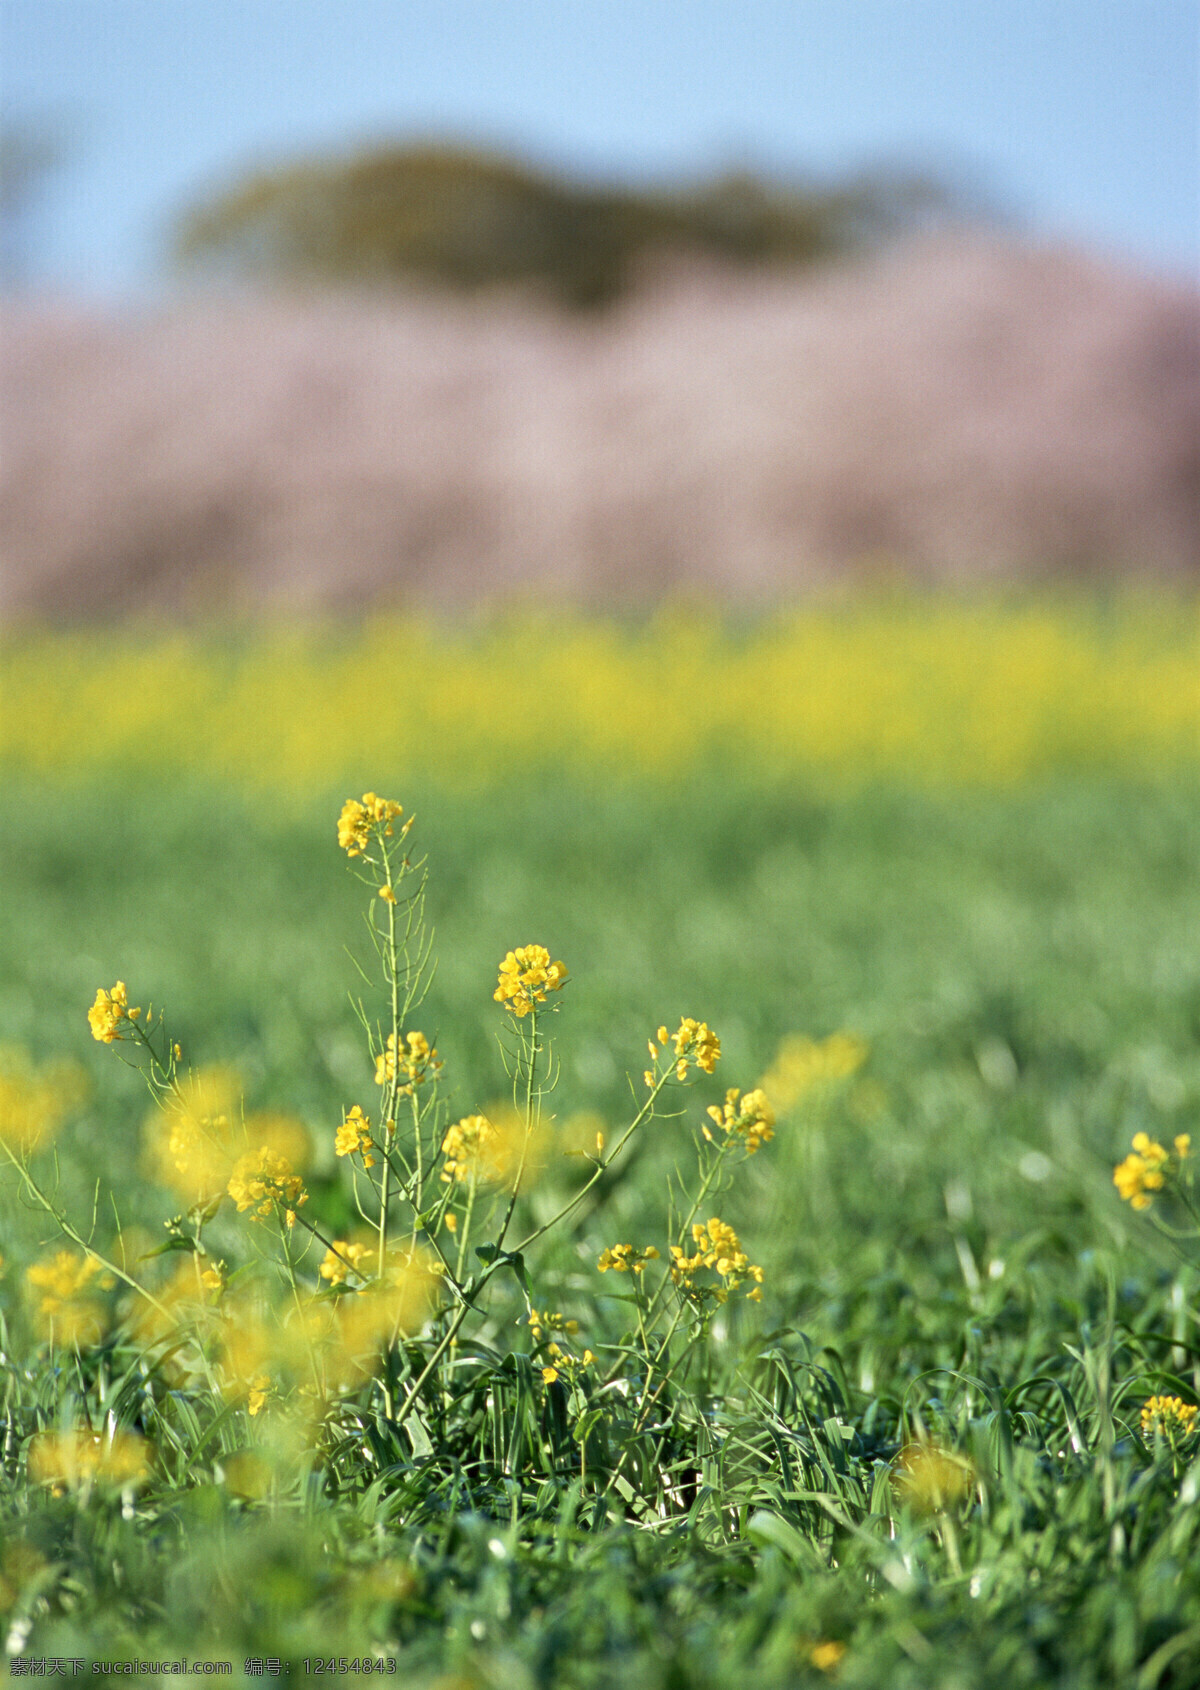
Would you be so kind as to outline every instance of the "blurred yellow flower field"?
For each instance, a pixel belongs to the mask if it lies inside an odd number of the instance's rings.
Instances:
[[[802,776],[830,788],[898,778],[909,784],[999,786],[1071,770],[1151,776],[1200,765],[1200,599],[1146,594],[1111,600],[910,596],[829,599],[739,624],[694,606],[666,607],[641,622],[525,609],[458,630],[398,613],[366,621],[235,630],[16,631],[5,641],[0,757],[9,768],[55,778],[106,771],[207,777],[245,789],[302,795],[381,769],[394,780],[432,777],[445,786],[492,786],[527,771],[568,766],[588,775],[658,780],[751,764],[768,780]]]

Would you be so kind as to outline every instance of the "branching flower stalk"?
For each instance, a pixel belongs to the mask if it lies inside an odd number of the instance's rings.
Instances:
[[[386,1003],[382,1026],[356,1004],[375,1070],[379,1108],[348,1105],[334,1134],[335,1155],[350,1166],[352,1198],[365,1234],[345,1239],[304,1211],[309,1195],[291,1157],[257,1116],[231,1124],[223,1094],[215,1103],[156,1021],[129,1006],[123,982],[99,994],[89,1017],[96,1039],[132,1048],[170,1127],[166,1172],[190,1188],[192,1232],[181,1245],[202,1253],[201,1231],[227,1197],[254,1223],[274,1217],[289,1314],[273,1313],[252,1279],[234,1307],[216,1312],[224,1391],[249,1414],[287,1412],[293,1389],[309,1399],[313,1423],[361,1424],[362,1410],[349,1407],[359,1390],[377,1390],[386,1419],[405,1428],[415,1451],[426,1438],[422,1396],[445,1367],[436,1397],[445,1408],[452,1400],[459,1341],[470,1316],[486,1318],[484,1295],[504,1267],[519,1279],[545,1391],[569,1389],[581,1427],[606,1410],[596,1394],[593,1351],[571,1348],[579,1322],[546,1311],[530,1290],[526,1252],[575,1216],[638,1132],[660,1117],[665,1090],[714,1071],[721,1044],[707,1024],[688,1017],[651,1039],[644,1098],[610,1144],[597,1132],[586,1176],[512,1246],[521,1201],[545,1158],[554,1129],[543,1102],[560,1078],[546,1024],[561,1003],[568,969],[540,944],[521,945],[501,959],[494,995],[515,1035],[500,1044],[513,1099],[493,1120],[477,1112],[446,1127],[437,1089],[442,1067],[436,1048],[409,1023],[432,977],[432,940],[424,924],[425,867],[404,849],[413,823],[399,804],[370,792],[342,806],[337,838],[370,896],[367,923]],[[656,1406],[708,1335],[714,1310],[745,1280],[762,1281],[725,1220],[696,1220],[731,1168],[771,1138],[773,1118],[763,1093],[732,1090],[700,1132],[709,1149],[657,1286],[650,1295],[641,1276],[660,1251],[620,1244],[603,1251],[599,1267],[635,1276],[636,1351],[642,1361],[630,1432],[633,1442],[645,1431]],[[312,1241],[324,1250],[313,1285],[304,1266]],[[663,1331],[658,1318],[672,1290],[677,1303]],[[223,1271],[205,1278],[218,1300],[224,1295]],[[579,1464],[588,1477],[586,1429],[579,1434]],[[144,1291],[167,1322],[169,1303]],[[620,1478],[629,1444],[602,1491]],[[679,1329],[690,1322],[689,1340],[676,1351]]]

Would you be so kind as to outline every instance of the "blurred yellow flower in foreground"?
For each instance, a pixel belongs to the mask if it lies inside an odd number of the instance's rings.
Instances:
[[[65,1119],[85,1098],[87,1091],[84,1074],[73,1063],[58,1061],[37,1069],[26,1051],[17,1046],[0,1046],[0,1141],[18,1156],[30,1154],[53,1139]]]
[[[67,1249],[62,1249],[26,1269],[26,1285],[34,1304],[34,1323],[40,1334],[60,1344],[84,1345],[96,1342],[104,1329],[104,1309],[94,1295],[94,1290],[109,1287],[112,1281],[95,1257]]]
[[[37,1434],[30,1441],[27,1458],[29,1477],[36,1482],[75,1488],[97,1483],[124,1488],[146,1477],[148,1470],[148,1446],[140,1434],[118,1431],[111,1437],[81,1429],[68,1431],[48,1431]]]
[[[967,1457],[931,1441],[919,1441],[907,1445],[898,1456],[895,1472],[896,1488],[902,1500],[919,1513],[941,1512],[960,1503],[970,1495],[975,1483],[974,1468]]]

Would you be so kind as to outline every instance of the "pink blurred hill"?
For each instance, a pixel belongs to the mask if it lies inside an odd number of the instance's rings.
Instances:
[[[584,601],[625,602],[682,589],[758,603],[837,578],[883,571],[948,582],[1143,572],[1200,577],[1200,294],[1066,249],[946,235],[852,266],[750,277],[692,271],[665,277],[605,317],[581,322],[515,298],[468,302],[424,294],[199,298],[139,318],[8,307],[3,334],[0,609],[69,619],[144,610],[208,614],[224,608],[310,610],[412,600],[451,609],[493,594],[567,595]]]

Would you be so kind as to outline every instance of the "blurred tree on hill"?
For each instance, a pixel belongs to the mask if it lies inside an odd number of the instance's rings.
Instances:
[[[570,309],[590,309],[610,305],[657,260],[691,255],[741,265],[808,263],[869,245],[955,209],[950,191],[927,179],[875,173],[828,189],[780,187],[742,170],[678,190],[593,187],[554,176],[504,156],[450,144],[386,145],[344,158],[294,163],[252,175],[182,214],[173,233],[172,254],[181,268],[262,279],[374,284],[416,279],[467,292],[500,285],[531,285]]]

